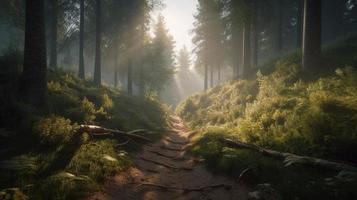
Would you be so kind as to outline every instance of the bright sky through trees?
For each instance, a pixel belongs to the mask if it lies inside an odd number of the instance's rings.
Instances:
[[[166,24],[171,34],[176,42],[176,49],[177,51],[182,48],[183,45],[186,45],[190,50],[192,46],[191,37],[190,33],[193,28],[193,24],[194,20],[193,15],[196,11],[197,0],[164,0],[165,6],[161,12],[164,17],[165,15]]]

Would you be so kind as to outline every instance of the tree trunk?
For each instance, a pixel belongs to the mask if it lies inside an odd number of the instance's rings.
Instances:
[[[320,63],[321,51],[321,0],[305,0],[304,11],[304,25],[303,36],[302,69],[305,70],[311,70],[319,67]]]
[[[218,65],[218,73],[217,74],[218,78],[217,76],[218,80],[217,84],[219,85],[221,82],[221,65]]]
[[[280,54],[282,50],[283,46],[283,40],[282,36],[283,32],[283,1],[281,0],[273,0],[273,17],[271,35],[272,40],[271,42],[272,48],[272,52],[271,52],[273,56],[276,56]]]
[[[277,34],[278,32],[277,45],[277,52],[280,53],[282,52],[283,46],[283,15],[283,2],[282,0],[278,0],[278,29]]]
[[[252,22],[252,49],[253,47],[252,51],[253,55],[252,56],[252,64],[255,69],[258,65],[258,50],[259,48],[258,43],[259,37],[258,32],[259,34],[258,23],[258,13],[259,9],[258,5],[255,5],[256,9],[256,11],[253,15]]]
[[[141,96],[145,96],[145,92],[144,77],[144,69],[143,64],[141,61],[139,68],[140,77],[139,84],[139,93]]]
[[[242,32],[243,27],[239,26],[238,27],[238,22],[233,28],[233,46],[235,54],[233,56],[234,67],[233,68],[234,73],[233,77],[234,79],[238,79],[240,76],[240,71],[243,64],[243,56],[242,58],[243,52],[243,30]]]
[[[300,49],[302,45],[302,39],[303,19],[303,0],[297,0],[297,22],[296,26],[297,36],[297,48]]]
[[[96,0],[96,40],[95,59],[94,80],[94,82],[96,86],[100,86],[101,84],[101,0]]]
[[[210,67],[210,87],[213,88],[214,86],[214,68],[212,64]]]
[[[52,68],[57,68],[57,36],[58,18],[58,0],[52,0],[50,1],[51,9],[51,13],[50,20],[51,18],[50,29],[50,35],[51,33],[50,40],[50,50],[49,67]]]
[[[20,89],[21,99],[25,102],[30,104],[39,106],[44,105],[47,87],[46,80],[46,72],[47,68],[46,63],[46,41],[45,36],[44,13],[44,0],[27,0],[26,3],[26,10],[25,33],[24,62],[23,70],[20,85]]]
[[[243,73],[242,71],[243,78],[247,78],[249,71],[251,67],[251,46],[250,42],[251,32],[250,34],[251,27],[251,23],[248,21],[244,23],[243,38]]]
[[[79,44],[79,69],[78,74],[79,78],[84,79],[85,79],[84,59],[84,0],[80,0],[80,27]]]
[[[205,71],[204,74],[204,90],[207,91],[208,87],[208,65],[209,64],[205,63],[204,70]]]
[[[128,63],[127,76],[127,91],[129,95],[132,95],[133,94],[132,81],[132,60],[130,59]]]
[[[117,88],[118,84],[118,71],[117,66],[115,66],[114,77],[114,87]]]

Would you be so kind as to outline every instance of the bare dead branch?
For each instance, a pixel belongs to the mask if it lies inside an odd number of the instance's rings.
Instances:
[[[317,158],[305,156],[301,156],[289,153],[284,152],[280,152],[273,150],[263,148],[255,145],[249,144],[239,141],[235,141],[228,139],[224,138],[220,139],[221,143],[228,147],[242,149],[249,149],[253,151],[259,152],[266,156],[268,156],[284,160],[285,166],[288,166],[296,164],[301,164],[320,167],[332,170],[340,171],[342,170],[353,171],[357,171],[357,168],[353,166],[342,163],[335,162]]]

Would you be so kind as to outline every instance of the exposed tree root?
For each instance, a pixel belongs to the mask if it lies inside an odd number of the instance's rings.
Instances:
[[[169,138],[165,138],[166,141],[173,144],[182,145],[186,145],[190,142],[185,142],[173,141],[173,140]]]
[[[164,145],[163,145],[159,147],[166,150],[181,152],[186,150],[183,148],[176,148],[168,147]]]
[[[187,138],[190,140],[199,132],[195,131],[191,131],[187,134]]]
[[[188,192],[201,192],[206,190],[210,190],[219,188],[223,188],[227,190],[230,190],[232,187],[232,185],[222,184],[218,184],[205,186],[194,188],[187,188],[171,186],[162,185],[158,184],[148,183],[142,183],[136,187],[140,187],[143,186],[156,187],[165,190],[172,190]]]
[[[148,138],[137,134],[138,133],[142,133],[147,131],[143,129],[141,129],[128,132],[117,130],[112,129],[108,129],[103,127],[92,125],[80,125],[80,127],[78,131],[82,133],[85,132],[89,133],[92,136],[98,138],[112,138],[125,136],[133,139],[138,139],[147,142],[151,142],[153,141]]]
[[[250,150],[262,153],[264,155],[284,160],[285,166],[288,166],[296,164],[300,164],[320,167],[332,170],[340,171],[342,170],[353,171],[357,171],[357,168],[353,166],[342,163],[335,162],[317,158],[304,156],[301,156],[289,153],[275,151],[275,150],[266,149],[255,145],[244,143],[239,141],[235,141],[228,139],[223,138],[219,140],[221,141],[221,143],[229,147],[233,148],[246,149],[250,149]]]
[[[192,168],[188,167],[176,167],[176,166],[161,162],[149,159],[141,156],[142,157],[138,157],[141,159],[145,161],[153,163],[157,165],[163,166],[170,169],[181,170],[192,170]]]
[[[173,156],[164,154],[160,152],[152,150],[147,150],[148,152],[153,153],[159,156],[171,159],[176,159],[177,157],[178,156]]]

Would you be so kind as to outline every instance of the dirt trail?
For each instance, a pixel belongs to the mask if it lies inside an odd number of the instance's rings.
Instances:
[[[106,199],[127,200],[189,200],[228,200],[247,199],[247,188],[243,185],[237,183],[232,179],[224,176],[213,174],[206,169],[202,164],[198,163],[196,158],[186,153],[185,149],[189,143],[192,133],[187,130],[182,122],[178,117],[172,118],[173,131],[165,136],[163,139],[155,143],[144,146],[143,150],[135,155],[134,166],[127,171],[117,175],[110,179],[106,184],[105,189],[106,195],[100,193],[96,194],[89,199],[93,200],[95,199],[102,200]]]

